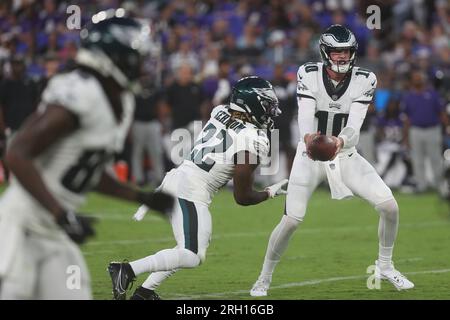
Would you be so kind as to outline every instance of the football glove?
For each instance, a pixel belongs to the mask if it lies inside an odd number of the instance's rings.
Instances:
[[[141,221],[145,216],[146,214],[150,209],[145,205],[141,205],[133,216],[133,220],[137,221]]]
[[[269,186],[264,189],[268,194],[269,196],[269,198],[273,198],[279,195],[283,194],[287,194],[287,191],[288,179],[283,179],[283,180],[273,185]]]
[[[67,211],[60,216],[57,220],[58,225],[62,228],[75,243],[80,244],[84,243],[87,238],[95,235],[95,231],[92,225],[96,221],[94,217],[82,216],[71,211]]]

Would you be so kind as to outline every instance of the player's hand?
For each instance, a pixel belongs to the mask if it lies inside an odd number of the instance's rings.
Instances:
[[[151,210],[145,205],[141,205],[138,209],[134,214],[133,216],[133,220],[138,221],[144,220],[143,219],[148,211]]]
[[[92,217],[84,216],[77,214],[71,211],[65,211],[57,220],[57,222],[61,227],[75,243],[80,244],[84,243],[87,238],[95,235],[95,231],[93,227],[93,223],[97,220]]]
[[[310,143],[316,136],[321,135],[321,132],[319,131],[315,133],[305,134],[304,137],[304,142],[307,147]]]
[[[313,160],[314,160],[309,150],[309,146],[312,140],[317,136],[321,135],[321,133],[319,130],[317,133],[305,134],[304,139],[304,140],[306,147],[306,153],[309,158]]]
[[[168,215],[171,211],[173,207],[174,203],[174,198],[168,194],[163,192],[157,191],[158,192],[145,193],[141,194],[139,198],[139,202],[144,205],[148,208],[158,211],[164,214],[164,215]]]
[[[287,194],[287,191],[288,179],[283,179],[283,180],[273,185],[266,187],[265,190],[268,194],[269,198],[273,198],[279,195],[286,194]]]
[[[330,160],[334,160],[341,150],[343,146],[344,143],[342,138],[333,136],[330,137],[335,141],[336,147],[336,151],[332,159]]]

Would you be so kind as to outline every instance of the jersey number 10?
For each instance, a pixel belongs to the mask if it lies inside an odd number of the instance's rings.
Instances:
[[[336,136],[337,137],[343,128],[346,126],[348,118],[348,114],[340,113],[336,113],[324,111],[317,111],[315,116],[318,120],[318,125],[317,130],[321,132],[321,134]]]

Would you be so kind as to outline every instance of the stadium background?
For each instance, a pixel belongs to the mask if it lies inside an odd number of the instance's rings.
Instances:
[[[79,5],[82,26],[98,11],[114,7],[124,7],[135,16],[151,19],[155,44],[160,46],[159,56],[146,60],[141,81],[146,90],[137,99],[136,123],[152,123],[156,135],[146,157],[138,159],[145,169],[141,178],[137,180],[132,158],[138,132],[131,134],[125,152],[118,157],[117,171],[121,178],[145,187],[156,186],[162,177],[154,169],[154,162],[162,160],[165,171],[174,166],[170,157],[170,133],[177,128],[192,128],[192,121],[206,121],[212,106],[226,101],[231,86],[242,76],[253,74],[273,81],[284,113],[276,122],[280,132],[281,161],[279,174],[274,177],[259,177],[258,184],[266,184],[288,174],[297,139],[295,90],[297,66],[309,61],[319,61],[318,38],[326,27],[334,23],[346,24],[355,34],[359,44],[357,64],[375,72],[379,80],[373,107],[362,128],[361,153],[372,162],[396,192],[401,210],[400,234],[396,251],[397,263],[419,284],[416,290],[399,296],[392,290],[367,290],[365,269],[375,258],[377,217],[369,206],[359,200],[332,203],[325,188],[314,195],[305,224],[300,229],[275,274],[271,298],[280,299],[322,298],[329,299],[450,298],[449,245],[448,184],[443,180],[438,189],[416,190],[413,176],[410,151],[403,138],[402,98],[411,91],[409,80],[412,71],[420,70],[427,75],[427,85],[437,91],[445,109],[449,114],[450,24],[449,4],[445,1],[354,1],[350,0],[260,1],[96,1],[18,0],[0,2],[0,101],[6,134],[10,136],[37,105],[39,94],[52,74],[72,65],[77,49],[80,31],[67,29],[67,8],[71,5]],[[278,220],[284,205],[281,199],[253,208],[243,208],[233,204],[229,191],[223,190],[213,204],[214,235],[207,263],[198,270],[182,271],[161,288],[163,298],[247,298],[246,293],[258,274],[270,231]],[[149,217],[140,224],[131,221],[130,216],[135,206],[92,194],[84,210],[100,217],[97,238],[83,247],[91,272],[95,298],[109,299],[110,287],[105,269],[108,261],[125,257],[132,260],[172,244],[170,226],[158,217]],[[442,125],[443,143],[441,157],[445,164],[442,176],[449,178],[450,146],[450,130]],[[366,8],[375,3],[381,10],[381,29],[368,30]],[[431,185],[435,180],[428,165],[426,176]],[[386,113],[389,105],[394,111],[387,122]],[[152,153],[162,146],[161,159]]]

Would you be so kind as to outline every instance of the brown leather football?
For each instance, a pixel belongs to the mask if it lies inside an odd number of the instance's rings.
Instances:
[[[309,144],[307,148],[308,153],[313,160],[328,161],[332,159],[335,154],[337,147],[334,141],[331,137],[324,135],[316,135],[313,139]]]

